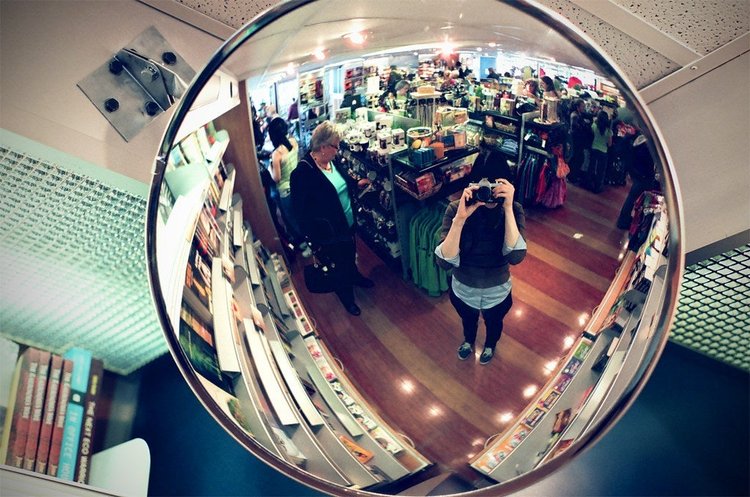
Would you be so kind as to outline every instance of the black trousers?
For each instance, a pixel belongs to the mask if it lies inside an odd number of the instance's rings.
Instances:
[[[318,255],[322,262],[327,263],[332,263],[336,266],[334,271],[336,282],[336,294],[344,305],[349,305],[354,303],[353,285],[355,280],[359,273],[356,267],[356,246],[353,232],[350,238],[321,246]]]
[[[504,318],[512,306],[512,294],[510,294],[501,302],[492,308],[480,310],[474,308],[468,305],[455,295],[452,289],[449,291],[450,300],[462,321],[464,337],[464,340],[472,345],[474,345],[477,336],[478,324],[480,314],[483,316],[486,328],[485,346],[494,349],[502,334]]]

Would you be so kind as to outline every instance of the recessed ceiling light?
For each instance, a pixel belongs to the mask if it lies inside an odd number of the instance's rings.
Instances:
[[[494,42],[489,42],[488,45],[489,47],[494,48],[496,45],[496,43]]]
[[[325,53],[323,49],[319,48],[313,52],[313,57],[317,60],[321,61],[325,59]]]
[[[359,31],[355,31],[347,34],[342,37],[346,39],[352,43],[356,45],[363,45],[367,38],[367,34],[363,32]]]

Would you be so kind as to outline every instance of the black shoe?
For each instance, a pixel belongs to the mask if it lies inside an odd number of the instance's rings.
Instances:
[[[354,284],[354,285],[363,288],[372,288],[376,285],[375,284],[372,280],[360,274],[359,274],[355,277]]]
[[[494,355],[494,349],[493,349],[489,347],[485,347],[483,350],[482,354],[480,356],[479,363],[483,365],[489,363],[492,358]]]
[[[350,303],[352,304],[345,304],[344,306],[345,308],[351,315],[358,316],[361,314],[361,309],[354,303]]]
[[[458,349],[457,352],[459,359],[463,361],[469,358],[473,351],[473,346],[467,342],[463,342]]]

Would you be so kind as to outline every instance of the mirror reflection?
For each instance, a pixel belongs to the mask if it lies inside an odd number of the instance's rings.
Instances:
[[[446,494],[490,488],[571,456],[623,411],[661,351],[674,304],[672,282],[679,278],[667,249],[679,250],[675,237],[672,183],[659,145],[620,77],[532,15],[497,1],[447,2],[345,2],[330,0],[277,9],[286,13],[256,31],[213,72],[206,86],[187,93],[188,110],[169,129],[151,197],[149,229],[156,242],[149,268],[159,284],[162,320],[176,359],[206,406],[223,425],[259,457],[328,493],[345,487],[381,493]]]

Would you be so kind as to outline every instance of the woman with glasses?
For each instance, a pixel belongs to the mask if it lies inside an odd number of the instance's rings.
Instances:
[[[354,285],[367,288],[374,286],[374,282],[360,274],[356,266],[356,247],[354,235],[354,218],[349,190],[344,175],[336,168],[333,160],[337,153],[341,137],[332,122],[324,121],[317,126],[311,137],[310,150],[299,162],[296,168],[292,173],[290,182],[293,209],[301,231],[308,239],[317,257],[325,264],[332,264],[336,287],[336,293],[346,310],[351,314],[357,316],[362,312],[355,302],[353,290]]]

